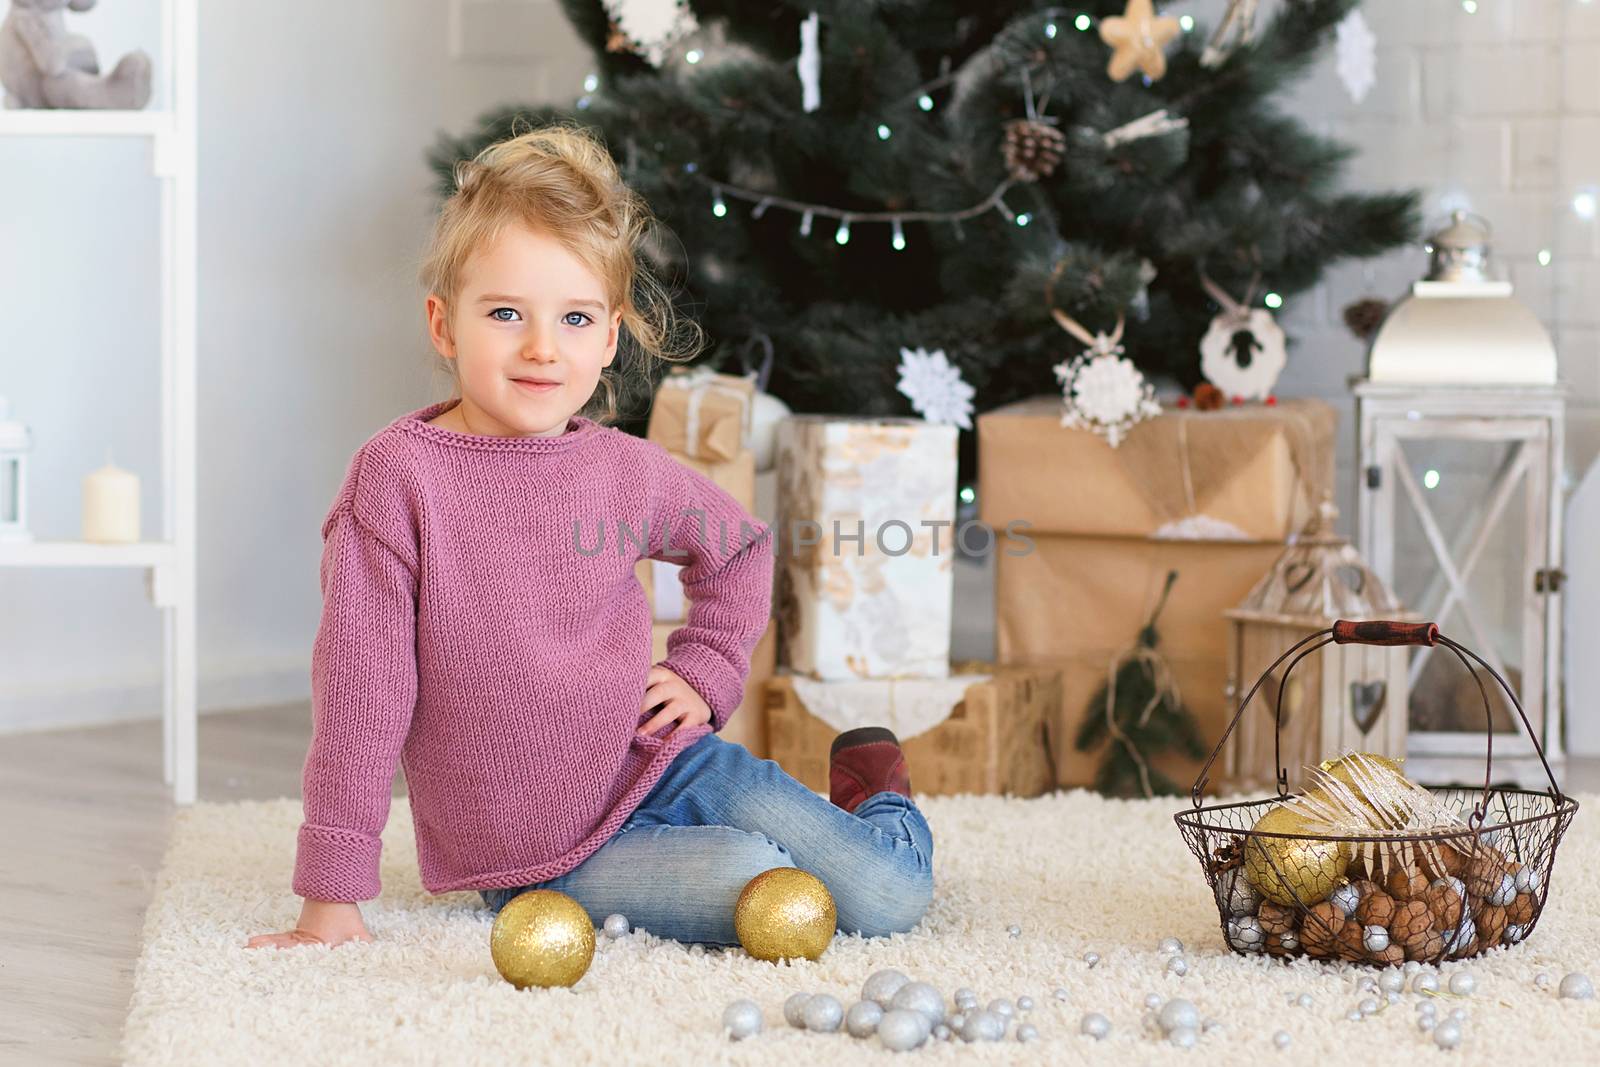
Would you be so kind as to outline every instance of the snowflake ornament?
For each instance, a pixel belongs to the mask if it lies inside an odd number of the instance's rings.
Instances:
[[[1162,413],[1153,388],[1134,364],[1120,355],[1123,348],[1100,334],[1092,348],[1055,366],[1054,371],[1061,383],[1065,407],[1061,425],[1090,430],[1105,437],[1110,447],[1117,447],[1135,423]]]
[[[929,422],[953,424],[970,431],[975,389],[962,379],[959,368],[949,362],[943,349],[929,352],[921,348],[913,349],[901,348],[897,390],[910,399],[913,408]]]
[[[1336,26],[1336,72],[1351,98],[1356,103],[1361,102],[1375,84],[1376,38],[1359,9],[1354,9]]]

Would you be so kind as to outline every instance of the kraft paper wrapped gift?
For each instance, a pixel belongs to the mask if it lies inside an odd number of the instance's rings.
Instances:
[[[1061,397],[1041,395],[999,408],[979,416],[980,500],[984,521],[1003,529],[1009,520],[1025,520],[1037,531],[1078,535],[1283,541],[1314,517],[1332,483],[1337,413],[1323,401],[1293,398],[1274,405],[1248,405],[1207,412],[1172,409],[1134,426],[1117,449],[1094,433],[1060,425]]]
[[[956,428],[919,419],[802,415],[784,419],[778,431],[779,523],[776,600],[780,632],[780,664],[820,680],[864,678],[936,678],[948,675],[953,586],[953,530],[956,484]]]
[[[995,552],[997,659],[1006,664],[1057,664],[1064,670],[1062,721],[1052,735],[1059,785],[1089,785],[1102,754],[1077,752],[1073,742],[1089,702],[1106,682],[1112,659],[1136,640],[1171,569],[1180,575],[1157,625],[1160,644],[1203,739],[1215,742],[1235,709],[1226,693],[1228,631],[1222,612],[1235,607],[1276,560],[1301,515],[1325,499],[1331,481],[1335,415],[1325,403],[1299,400],[1206,413],[1170,412],[1135,426],[1119,449],[1111,450],[1097,435],[1059,425],[1060,399],[1034,398],[979,417],[980,512],[984,522],[1002,531],[1013,521],[1024,520],[1026,541],[1001,539]],[[1154,762],[1177,781],[1192,780],[1201,762],[1168,755]]]
[[[722,731],[721,736],[726,740],[741,744],[758,757],[767,758],[768,743],[763,698],[764,686],[775,670],[777,628],[771,622],[752,653],[749,673],[746,679],[743,700]],[[657,622],[652,626],[653,649],[651,662],[658,662],[667,656],[667,638],[679,625],[672,622]]]
[[[647,429],[647,437],[673,452],[693,460],[711,462],[732,460],[749,447],[755,388],[755,376],[738,376],[715,373],[706,366],[676,368],[661,380],[654,397]]]
[[[977,662],[956,664],[944,679],[818,681],[785,672],[774,675],[764,686],[770,757],[801,782],[820,792],[827,792],[830,743],[840,730],[859,725],[894,725],[905,752],[915,794],[973,793],[1036,796],[1054,787],[1047,733],[1060,716],[1061,671],[1051,668],[1007,668]]]
[[[686,606],[678,573],[682,565],[668,561],[641,559],[636,566],[636,573],[646,592],[647,601],[652,605],[652,618],[658,621],[678,621],[683,619]],[[700,461],[675,453],[674,458],[685,465],[704,474],[735,498],[748,511],[754,514],[756,473],[753,451],[745,448],[728,461]]]

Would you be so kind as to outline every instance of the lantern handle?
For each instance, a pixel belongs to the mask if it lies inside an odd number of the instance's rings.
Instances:
[[[1279,797],[1287,796],[1287,776],[1281,755],[1282,700],[1290,674],[1303,658],[1331,644],[1363,644],[1383,646],[1445,646],[1458,658],[1477,683],[1483,701],[1486,723],[1486,759],[1483,792],[1472,818],[1480,824],[1487,813],[1492,773],[1493,722],[1490,701],[1480,672],[1466,659],[1470,657],[1497,682],[1512,704],[1533,745],[1550,782],[1552,799],[1558,806],[1564,799],[1540,742],[1517,697],[1505,679],[1475,652],[1439,633],[1437,625],[1431,622],[1367,621],[1340,621],[1295,643],[1272,663],[1247,693],[1193,785],[1190,795],[1195,809],[1201,806],[1209,772],[1258,690],[1279,665],[1293,657],[1278,688],[1275,710],[1275,757]]]

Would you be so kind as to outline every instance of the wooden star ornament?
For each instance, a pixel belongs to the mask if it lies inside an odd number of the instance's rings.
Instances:
[[[1152,80],[1159,80],[1166,72],[1165,46],[1181,32],[1177,18],[1155,16],[1151,0],[1129,0],[1123,16],[1109,16],[1100,21],[1099,30],[1102,40],[1114,49],[1106,72],[1111,79],[1118,82],[1124,81],[1137,69]]]

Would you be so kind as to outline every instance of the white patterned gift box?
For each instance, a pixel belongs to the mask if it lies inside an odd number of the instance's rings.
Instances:
[[[775,595],[782,662],[793,671],[822,680],[862,678],[934,678],[948,676],[952,607],[958,429],[916,419],[803,415],[785,419],[778,427],[779,554]]]

